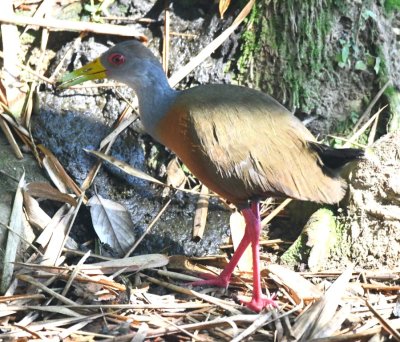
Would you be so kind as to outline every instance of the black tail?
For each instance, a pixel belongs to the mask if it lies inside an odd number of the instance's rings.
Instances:
[[[313,142],[308,142],[308,144],[312,150],[313,150],[318,154],[322,161],[325,166],[331,169],[337,169],[343,166],[347,163],[361,158],[364,156],[364,151],[359,149],[349,148],[338,149],[321,144]]]

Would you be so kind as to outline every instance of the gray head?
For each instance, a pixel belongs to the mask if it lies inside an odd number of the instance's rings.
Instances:
[[[162,71],[162,67],[159,61],[150,50],[137,40],[130,40],[118,44],[108,50],[100,56],[100,61],[105,70],[107,78],[113,79],[121,82],[126,83],[134,88],[145,81],[149,78],[154,71],[155,68]]]
[[[167,80],[159,61],[150,50],[137,40],[130,40],[115,45],[105,52],[98,58],[81,68],[63,76],[60,82],[59,87],[66,87],[82,83],[88,80],[107,78],[119,81],[128,85],[136,90],[146,88],[150,85],[159,83],[165,88],[167,85]]]
[[[154,136],[157,123],[164,115],[175,98],[177,93],[170,87],[166,76],[160,63],[150,50],[137,40],[130,40],[116,45],[105,52],[98,58],[79,69],[72,72],[66,75],[60,80],[59,87],[66,87],[82,83],[88,80],[107,78],[115,80],[126,84],[134,89],[139,99],[140,114],[144,125],[148,133]]]

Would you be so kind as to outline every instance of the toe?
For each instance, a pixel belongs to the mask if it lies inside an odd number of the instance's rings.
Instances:
[[[215,286],[220,287],[227,288],[229,284],[229,280],[223,277],[207,274],[201,274],[201,277],[207,279],[193,282],[190,283],[190,285],[195,286]]]
[[[254,297],[252,298],[251,302],[243,301],[240,302],[253,311],[258,312],[262,311],[265,307],[271,306],[274,307],[279,307],[274,299],[274,296],[270,298],[266,297],[267,296],[263,296],[258,298]]]

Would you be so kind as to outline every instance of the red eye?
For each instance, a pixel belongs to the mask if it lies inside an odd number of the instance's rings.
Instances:
[[[108,61],[112,64],[117,66],[123,64],[125,61],[125,56],[123,54],[117,53],[113,53],[108,57]]]

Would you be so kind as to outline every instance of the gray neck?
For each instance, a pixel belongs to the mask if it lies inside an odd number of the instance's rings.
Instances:
[[[156,130],[158,122],[165,116],[176,97],[178,92],[171,88],[160,64],[156,65],[152,62],[151,65],[145,65],[140,77],[137,77],[134,83],[129,85],[135,90],[138,97],[140,115],[142,123],[147,133],[157,139]]]

